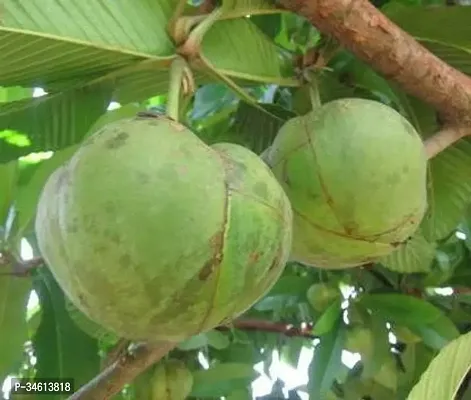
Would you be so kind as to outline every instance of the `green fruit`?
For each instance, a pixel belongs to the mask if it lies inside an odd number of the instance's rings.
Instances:
[[[240,146],[231,144],[206,145],[185,127],[166,118],[138,117],[117,122],[106,126],[86,140],[68,163],[53,173],[44,187],[37,210],[36,229],[40,249],[57,281],[74,305],[91,319],[124,338],[139,340],[162,340],[179,341],[214,327],[241,314],[269,290],[281,274],[290,251],[292,218],[289,201],[268,167],[255,154]]]
[[[323,283],[317,283],[312,285],[311,285],[306,294],[309,303],[315,310],[319,312],[323,312],[333,301],[341,297],[341,292],[338,287],[329,284]]]
[[[158,363],[152,378],[152,391],[151,400],[184,400],[190,395],[193,384],[193,375],[182,361],[178,360],[169,360]]]
[[[293,210],[293,260],[324,268],[341,268],[354,266],[373,261],[390,253],[414,233],[422,219],[427,205],[426,181],[427,159],[421,139],[410,123],[393,109],[375,101],[360,99],[342,99],[330,102],[304,116],[289,120],[280,130],[272,145],[268,159],[273,171],[290,199]]]
[[[374,348],[374,338],[373,333],[370,329],[360,326],[355,326],[348,329],[346,337],[345,349],[353,353],[367,354],[371,354]]]

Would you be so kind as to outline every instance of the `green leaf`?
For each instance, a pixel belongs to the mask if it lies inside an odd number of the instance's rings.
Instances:
[[[289,119],[295,116],[295,114],[279,106],[271,104],[258,104],[270,113],[270,115],[256,108],[245,102],[241,101],[234,117],[234,123],[231,130],[231,137],[234,141],[247,147],[256,153],[259,154],[269,146],[273,141],[282,125]]]
[[[422,337],[424,343],[434,349],[440,350],[452,340],[456,339],[460,333],[455,325],[447,316],[442,314],[438,319],[431,323],[423,325],[411,326],[411,330]]]
[[[12,87],[0,87],[0,103],[2,103],[20,100],[27,98],[32,97],[33,93],[33,88],[25,88],[18,86]]]
[[[364,366],[363,377],[372,377],[391,356],[390,350],[389,335],[384,319],[373,314],[370,317],[368,321],[368,325],[371,330],[372,336],[372,341],[371,352],[365,356],[362,352],[362,359]]]
[[[193,372],[194,381],[191,396],[196,397],[215,397],[226,396],[236,390],[243,389],[253,381],[258,375],[251,364],[233,363],[220,363],[206,370],[202,370]]]
[[[335,299],[332,303],[323,313],[317,321],[313,327],[312,334],[320,336],[324,335],[328,333],[335,327],[337,323],[341,318],[343,311],[341,305],[342,299]]]
[[[111,2],[70,3],[66,0],[48,0],[47,13],[37,3],[14,0],[5,0],[2,4],[2,15],[0,29],[0,44],[3,50],[0,54],[0,81],[2,85],[36,86],[40,76],[43,87],[70,84],[72,78],[76,81],[98,76],[145,59],[153,59],[173,55],[174,47],[166,31],[166,25],[172,14],[176,1],[172,0],[155,1],[151,0],[143,0],[131,3],[125,0],[115,0]]]
[[[297,81],[293,78],[294,72],[290,60],[284,56],[275,44],[271,41],[247,18],[221,20],[215,23],[208,32],[204,35],[201,47],[201,58],[203,63],[215,69],[221,74],[236,78],[258,82],[273,83],[284,86],[297,86]]]
[[[201,87],[195,92],[193,107],[191,111],[191,119],[201,119],[219,112],[220,110],[229,106],[237,104],[238,100],[234,93],[226,86],[222,84],[209,84]]]
[[[69,159],[74,154],[78,147],[79,146],[72,146],[68,148],[55,153],[50,159],[44,161],[38,166],[36,171],[31,178],[26,183],[19,187],[17,193],[15,201],[15,206],[17,214],[17,235],[20,236],[30,227],[35,216],[37,204],[43,187],[50,175],[60,166]]]
[[[421,223],[421,232],[429,242],[440,240],[448,235],[456,228],[465,210],[471,202],[469,199],[471,195],[471,141],[466,137],[429,160],[428,183],[428,209]],[[403,113],[425,139],[431,135],[439,129],[435,110],[427,104],[398,90],[396,92],[400,100],[400,107]]]
[[[215,330],[211,330],[206,333],[206,334],[208,345],[216,349],[222,349],[226,348],[230,345],[230,341],[227,335],[219,331]]]
[[[310,398],[315,399],[324,400],[331,388],[338,374],[342,364],[341,358],[345,336],[345,328],[342,320],[339,319],[334,329],[328,334],[322,337],[320,343],[315,347],[314,354],[314,358],[309,367],[308,373],[309,379],[308,387]]]
[[[184,341],[180,343],[177,347],[179,349],[185,351],[192,350],[207,346],[208,344],[208,339],[206,333],[202,333],[195,335]]]
[[[443,6],[427,7],[423,6],[415,7],[406,7],[396,2],[392,2],[391,6],[383,8],[383,12],[394,22],[409,33],[423,45],[440,58],[452,66],[468,74],[471,74],[471,26],[469,22],[471,19],[471,8],[458,6],[450,7]],[[436,29],[441,26],[446,26],[448,29]]]
[[[52,377],[63,378],[74,378],[75,387],[80,387],[98,374],[99,370],[98,344],[96,340],[87,335],[74,324],[66,310],[64,294],[57,284],[48,268],[38,269],[38,276],[35,283],[35,289],[38,295],[43,312],[41,323],[33,339],[34,352],[37,358],[36,369],[36,378]],[[45,400],[55,400],[62,397],[52,395],[44,395]]]
[[[88,131],[87,136],[96,132],[100,129],[106,125],[121,119],[129,118],[133,117],[139,112],[145,111],[146,109],[145,107],[137,104],[129,104],[113,110],[108,111],[99,118]]]
[[[378,260],[383,265],[390,270],[405,274],[419,272],[429,272],[435,255],[436,244],[428,242],[418,231],[412,238],[389,255]]]
[[[19,147],[0,140],[0,162],[9,161],[32,152],[43,151],[52,151],[61,149],[65,147],[79,143],[95,121],[106,111],[111,97],[111,91],[109,87],[101,87],[95,86],[93,91],[89,88],[74,90],[58,94],[52,94],[33,99],[22,100],[0,105],[0,126],[26,134],[30,142],[27,146]]]
[[[363,306],[370,309],[374,313],[376,313],[386,320],[402,325],[410,326],[412,325],[433,323],[443,315],[440,309],[437,308],[428,302],[414,297],[402,294],[362,294],[357,301]]]
[[[432,195],[429,199],[429,210],[421,225],[423,233],[428,240],[435,240],[444,238],[457,226],[461,219],[464,212],[471,202],[471,141],[467,139],[462,139],[459,142],[440,153],[431,160],[430,164],[430,176],[429,180],[432,188]]]
[[[442,349],[438,355],[430,364],[419,381],[408,396],[407,400],[435,400],[454,399],[461,383],[471,367],[471,353],[469,349],[471,345],[471,332],[455,340]]]
[[[26,318],[27,304],[32,286],[31,278],[17,277],[6,275],[0,275],[0,379],[1,383],[9,373],[15,372],[16,363],[21,361],[23,357],[23,347],[28,337],[28,328]],[[2,269],[7,269],[3,266]]]
[[[17,178],[18,167],[18,163],[16,161],[12,161],[6,164],[0,164],[0,226],[4,224],[6,220],[7,215],[12,202],[15,190]]]
[[[229,18],[244,17],[248,15],[260,15],[274,13],[279,13],[281,12],[272,1],[266,0],[223,0],[222,5],[224,12],[224,17]]]

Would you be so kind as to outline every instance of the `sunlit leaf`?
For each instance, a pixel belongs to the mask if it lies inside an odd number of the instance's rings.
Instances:
[[[469,350],[471,343],[471,334],[469,333],[460,337],[447,345],[430,364],[418,383],[413,389],[406,400],[435,400],[454,399],[461,383],[471,367],[471,353]]]

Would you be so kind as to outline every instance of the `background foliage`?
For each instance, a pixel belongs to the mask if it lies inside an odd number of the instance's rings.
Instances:
[[[169,358],[182,361],[193,377],[188,391],[191,399],[282,399],[405,399],[439,350],[457,338],[431,366],[422,383],[411,394],[411,399],[466,399],[471,393],[467,391],[465,375],[471,363],[469,354],[471,318],[471,139],[464,139],[432,159],[429,166],[429,209],[417,234],[402,248],[377,263],[349,270],[328,271],[290,263],[273,289],[241,318],[269,322],[271,328],[216,330],[193,337],[172,351]],[[70,304],[46,268],[38,268],[22,277],[17,272],[40,261],[32,224],[39,194],[50,173],[71,156],[79,143],[99,126],[146,109],[165,110],[169,66],[177,48],[166,28],[177,2],[173,0],[125,0],[85,2],[50,0],[45,4],[24,0],[3,0],[0,22],[0,309],[0,379],[8,388],[8,377],[73,377],[78,388],[96,375],[119,339],[92,323]],[[291,60],[321,41],[321,35],[308,22],[291,13],[281,12],[269,0],[222,0],[222,17],[202,38],[199,62],[192,64],[198,89],[184,112],[184,122],[207,144],[224,141],[242,144],[259,154],[269,146],[284,120],[309,111],[309,91],[301,83]],[[439,0],[394,0],[372,2],[432,52],[457,69],[471,76],[471,8]],[[374,99],[394,107],[409,119],[425,139],[441,126],[435,111],[382,77],[346,50],[339,50],[319,76],[321,101],[351,96]],[[151,399],[150,389],[156,373],[155,367],[126,387],[116,399]],[[196,13],[196,4],[187,4],[187,16]],[[295,326],[285,335],[276,327]],[[60,396],[41,396],[45,400],[57,400]],[[454,367],[454,374],[442,373]]]

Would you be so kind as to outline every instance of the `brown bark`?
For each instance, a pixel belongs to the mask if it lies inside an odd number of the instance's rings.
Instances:
[[[305,323],[304,326],[295,326],[281,322],[277,322],[255,319],[244,319],[240,320],[237,320],[232,323],[232,326],[237,329],[269,332],[281,334],[290,337],[302,337],[310,339],[314,339],[318,336],[313,335],[312,332],[313,325],[310,323]],[[229,329],[229,326],[221,326],[216,329],[223,330]]]
[[[454,143],[465,135],[469,135],[469,130],[467,126],[471,126],[471,78],[450,66],[435,56],[408,34],[402,30],[377,9],[368,0],[280,0],[280,4],[286,9],[303,16],[321,31],[334,37],[346,48],[388,79],[397,82],[405,91],[431,105],[442,115],[443,119],[455,126],[461,126],[458,130],[454,128],[441,131],[425,141],[426,151],[430,158]]]
[[[305,17],[321,31],[334,37],[353,53],[387,78],[397,82],[407,92],[432,105],[446,117],[471,123],[471,78],[449,66],[431,53],[391,21],[367,0],[279,0],[283,7]]]
[[[462,126],[456,125],[458,126],[449,126],[444,128],[432,136],[425,140],[425,148],[428,159],[431,159],[449,146],[453,144],[463,137],[471,135],[471,126],[466,125]]]
[[[124,385],[134,380],[137,376],[163,357],[177,345],[174,343],[163,343],[159,346],[141,345],[135,349],[132,354],[127,354],[114,362],[93,379],[68,398],[68,400],[105,400],[120,392]]]

